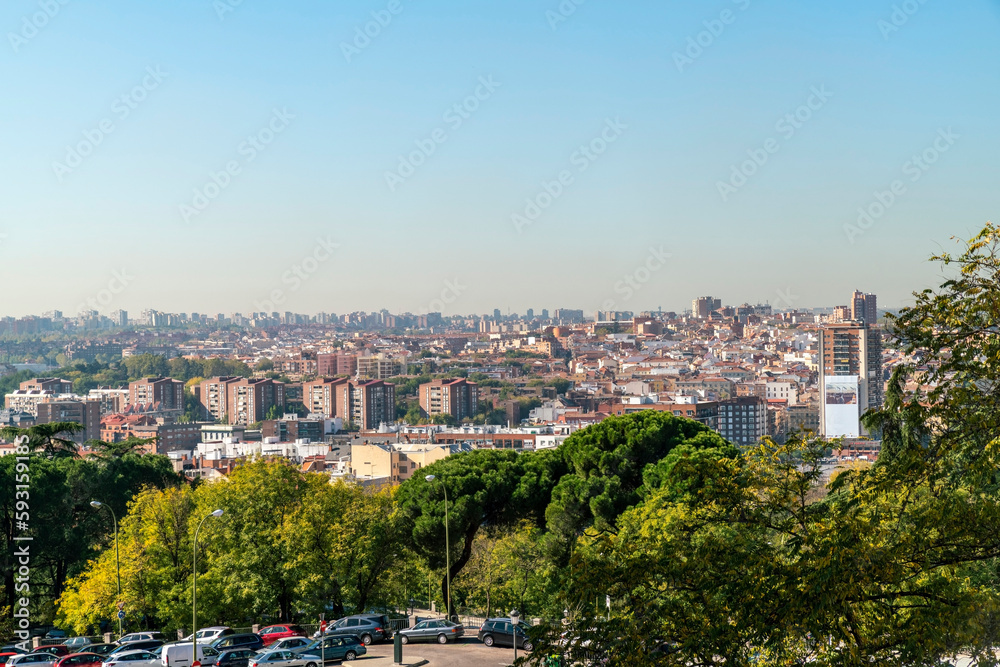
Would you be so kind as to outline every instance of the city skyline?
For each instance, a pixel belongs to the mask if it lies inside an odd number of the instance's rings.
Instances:
[[[714,3],[511,2],[496,6],[378,0],[348,7],[196,0],[140,8],[115,0],[87,4],[17,0],[0,9],[7,46],[0,50],[0,73],[17,94],[0,106],[6,132],[0,174],[6,187],[0,206],[0,260],[8,277],[30,276],[31,289],[5,294],[4,309],[15,317],[57,308],[68,313],[118,280],[111,309],[248,313],[280,291],[284,310],[303,312],[380,309],[417,313],[445,295],[448,314],[568,304],[584,309],[679,310],[696,293],[730,294],[733,303],[775,301],[785,293],[797,304],[836,304],[837,294],[861,284],[895,308],[938,278],[927,257],[997,217],[991,166],[1000,138],[992,113],[1000,90],[995,33],[1000,21],[1000,2],[981,0],[963,5],[851,1],[828,7],[737,0]]]

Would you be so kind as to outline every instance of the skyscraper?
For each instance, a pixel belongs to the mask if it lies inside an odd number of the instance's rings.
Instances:
[[[692,303],[692,316],[701,319],[708,318],[713,311],[722,307],[721,299],[714,298],[710,296],[695,298]]]
[[[819,348],[820,423],[825,437],[857,437],[861,435],[860,417],[869,409],[880,407],[883,401],[882,354],[881,332],[877,326],[868,327],[862,322],[848,322],[825,325],[820,333]]]
[[[851,305],[851,319],[865,324],[870,326],[874,326],[878,324],[877,303],[876,294],[866,293],[855,291],[852,296]]]

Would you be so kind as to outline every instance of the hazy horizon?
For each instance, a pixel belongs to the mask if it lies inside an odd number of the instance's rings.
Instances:
[[[100,310],[250,313],[280,292],[282,312],[423,311],[446,293],[445,315],[548,308],[683,311],[697,295],[715,295],[728,304],[767,302],[782,308],[844,305],[854,289],[877,293],[881,308],[905,306],[911,293],[940,283],[939,268],[926,260],[997,217],[996,157],[1000,1],[978,0],[961,5],[921,0],[838,3],[834,6],[750,0],[609,3],[598,0],[519,0],[498,4],[381,0],[333,6],[311,0],[293,6],[259,0],[184,0],[150,7],[117,0],[11,0],[0,9],[0,74],[11,92],[0,103],[4,142],[0,154],[0,263],[9,282],[0,315],[20,316],[61,309],[66,316],[113,284],[122,286]]]

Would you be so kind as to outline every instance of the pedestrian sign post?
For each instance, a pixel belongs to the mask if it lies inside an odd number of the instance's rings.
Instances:
[[[123,610],[119,610],[117,613],[117,615],[118,619],[123,620],[125,617],[125,613]]]

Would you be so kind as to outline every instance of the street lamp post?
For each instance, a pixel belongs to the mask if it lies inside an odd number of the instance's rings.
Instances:
[[[117,601],[120,605],[122,601],[120,571],[120,564],[118,538],[117,519],[115,514],[112,508],[98,501],[91,501],[90,505],[95,508],[99,509],[103,507],[108,509],[112,513],[114,525],[116,556],[117,585],[118,599]],[[119,639],[122,635],[122,619],[119,614]]]
[[[518,624],[520,617],[519,611],[515,609],[510,612],[510,618],[512,626],[512,641],[514,648],[514,661],[516,664],[517,658],[517,643],[518,637],[517,633],[518,629]]]
[[[449,528],[447,491],[443,480],[439,480],[444,493],[445,503],[445,526],[446,548],[446,578],[447,592],[446,607],[448,620],[452,621],[451,606],[451,600],[450,565],[450,549]],[[428,475],[424,478],[429,482],[433,482],[437,479],[435,475]]]
[[[200,529],[206,520],[211,517],[220,517],[224,514],[222,509],[218,509],[203,518],[196,529],[193,547],[193,577],[192,600],[192,636],[193,652],[191,662],[192,667],[200,664],[197,654],[197,635],[196,594],[197,572],[197,542]]]

